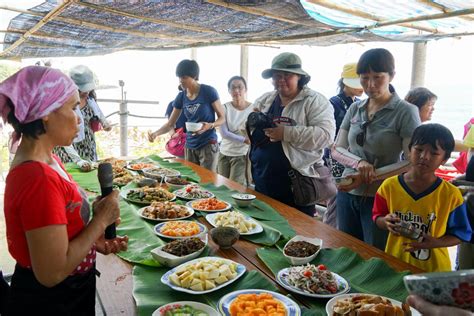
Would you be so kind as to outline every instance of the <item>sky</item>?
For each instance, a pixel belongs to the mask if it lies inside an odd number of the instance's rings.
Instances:
[[[128,99],[151,100],[158,101],[160,105],[131,105],[130,112],[143,115],[162,116],[168,103],[173,100],[177,92],[178,80],[175,75],[175,67],[180,60],[191,57],[190,49],[174,51],[124,51],[102,56],[50,58],[54,67],[66,70],[78,64],[87,65],[95,72],[101,85],[118,85],[119,79],[124,81]],[[252,101],[265,92],[272,90],[271,81],[261,78],[261,72],[270,67],[272,58],[282,52],[289,51],[297,54],[302,58],[303,69],[311,75],[310,87],[329,98],[336,94],[337,84],[343,65],[348,62],[356,62],[362,53],[371,48],[382,47],[391,51],[395,58],[396,66],[396,74],[392,83],[401,97],[405,96],[410,87],[413,47],[413,43],[387,42],[336,45],[327,47],[293,46],[264,47],[260,46],[249,46],[248,100]],[[426,66],[425,86],[439,96],[433,120],[447,125],[457,137],[461,137],[462,126],[469,117],[474,115],[474,36],[444,39],[428,42]],[[229,78],[239,73],[240,47],[236,45],[228,46],[209,47],[197,49],[197,60],[201,69],[200,82],[211,85],[217,89],[222,103],[230,100],[226,85]],[[16,7],[29,8],[43,1],[15,1],[7,0],[0,3]],[[97,90],[99,98],[121,98],[120,89]],[[7,29],[8,21],[17,14],[0,9],[0,29]],[[138,121],[131,120],[132,124],[155,126],[162,123],[156,120]],[[106,114],[118,110],[118,104],[100,104]],[[34,64],[40,59],[24,59],[22,65]],[[119,121],[115,115],[114,121]],[[0,32],[0,39],[4,36]]]

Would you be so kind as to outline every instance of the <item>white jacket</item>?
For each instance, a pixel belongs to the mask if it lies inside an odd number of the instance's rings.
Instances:
[[[329,147],[333,142],[335,135],[335,127],[334,112],[333,108],[327,99],[321,94],[305,86],[296,97],[287,105],[283,109],[282,116],[291,118],[296,121],[297,126],[284,126],[284,137],[282,143],[283,150],[291,165],[295,169],[305,176],[316,177],[320,177],[315,167],[323,165],[323,149]],[[267,113],[279,91],[275,91],[264,94],[254,102],[254,107],[264,113]]]

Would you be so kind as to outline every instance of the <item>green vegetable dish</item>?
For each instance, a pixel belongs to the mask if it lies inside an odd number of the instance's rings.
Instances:
[[[209,316],[209,314],[203,311],[194,308],[188,305],[183,305],[185,306],[173,308],[167,311],[163,314],[161,315],[166,316]]]

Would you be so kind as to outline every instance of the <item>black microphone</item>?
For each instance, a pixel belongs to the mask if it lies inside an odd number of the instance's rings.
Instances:
[[[101,190],[101,194],[102,198],[103,198],[113,192],[113,171],[111,163],[100,163],[98,167],[98,179],[100,184]],[[116,230],[115,223],[113,223],[107,227],[105,231],[105,239],[114,239],[116,236]]]

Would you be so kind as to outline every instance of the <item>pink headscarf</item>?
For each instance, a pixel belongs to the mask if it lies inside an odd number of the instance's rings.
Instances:
[[[14,113],[17,120],[23,124],[37,120],[47,115],[60,107],[75,93],[77,93],[77,87],[73,81],[66,75],[60,71],[49,67],[35,66],[30,66],[23,68],[13,75],[0,83],[0,113],[5,123],[11,108],[6,104],[9,99],[13,105]],[[13,144],[18,140],[19,135],[13,135]]]
[[[0,84],[0,112],[5,122],[10,108],[6,104],[7,98],[12,102],[14,109],[14,115],[21,124],[32,122],[47,115],[60,107],[77,91],[77,87],[71,79],[60,71],[49,67],[35,66],[29,66],[20,70],[15,74],[4,81]]]

